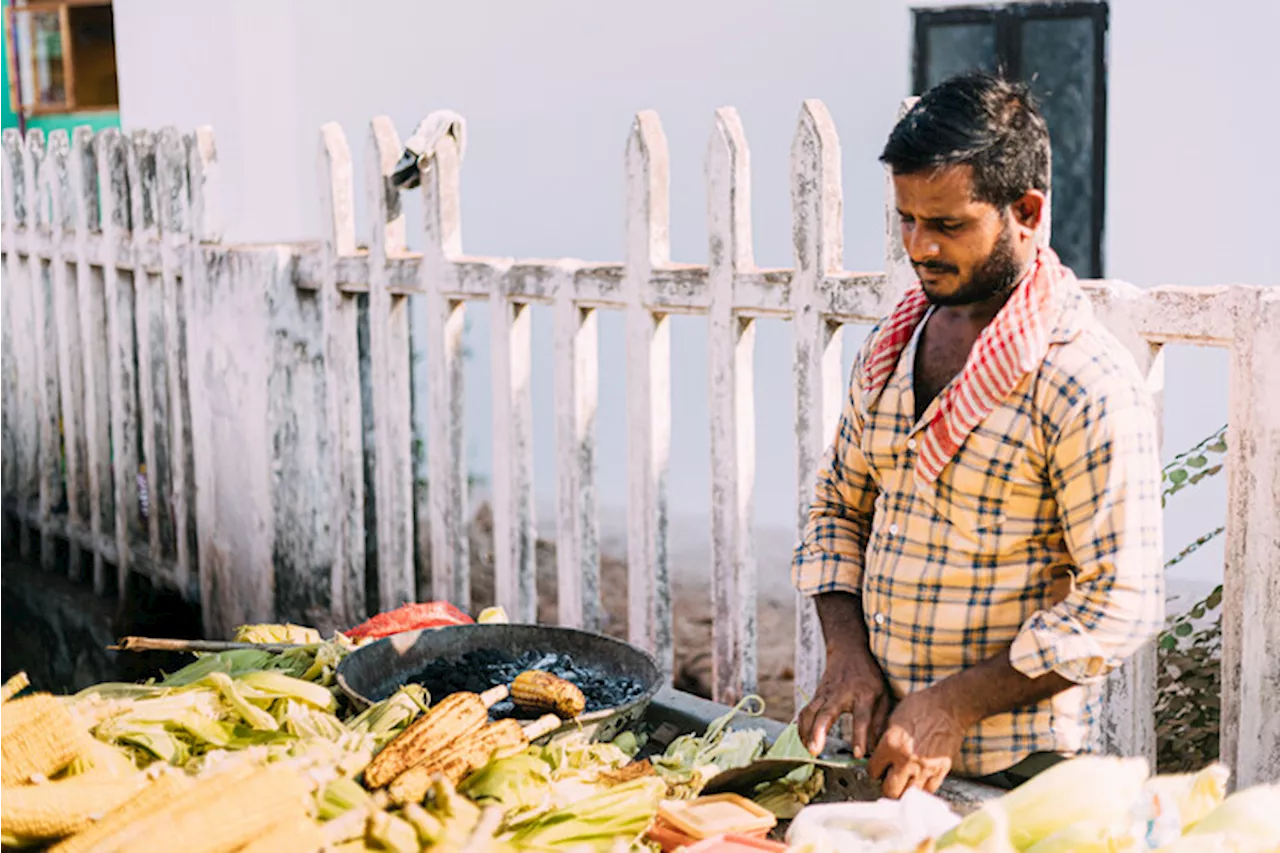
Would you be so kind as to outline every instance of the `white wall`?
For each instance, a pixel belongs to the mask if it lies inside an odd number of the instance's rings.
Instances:
[[[834,115],[844,150],[846,266],[881,268],[884,177],[875,159],[909,81],[911,17],[907,0],[775,2],[756,0],[428,4],[419,0],[214,0],[115,0],[122,121],[129,127],[214,125],[228,198],[229,240],[291,240],[317,237],[315,157],[318,126],[331,119],[343,123],[359,159],[369,117],[388,113],[405,136],[430,109],[452,107],[468,117],[470,138],[463,176],[464,242],[468,253],[619,260],[623,244],[622,155],[630,118],[640,108],[660,111],[672,157],[672,244],[675,260],[705,260],[703,154],[715,107],[738,107],[752,147],[756,261],[765,266],[790,266],[787,152],[802,98],[821,97]],[[1141,284],[1280,281],[1280,244],[1270,215],[1280,183],[1270,159],[1280,127],[1273,105],[1280,72],[1271,39],[1280,22],[1275,0],[1112,0],[1111,9],[1106,273]],[[709,464],[703,320],[678,318],[673,330],[674,398],[671,497],[677,520],[676,557],[697,562],[705,551]],[[794,477],[791,447],[790,330],[767,323],[759,335],[759,516],[764,527],[760,570],[784,583]],[[1212,431],[1225,417],[1225,358],[1171,353],[1166,439],[1171,453]],[[603,501],[620,506],[625,498],[624,372],[619,320],[606,317],[602,325],[600,494]],[[470,322],[469,428],[474,469],[488,471],[488,327],[480,310]],[[553,490],[549,317],[535,316],[535,445],[540,495]],[[1224,511],[1221,487],[1172,507],[1171,531],[1203,530]],[[1211,551],[1193,570],[1211,570],[1222,552]],[[848,350],[862,337],[852,330]]]

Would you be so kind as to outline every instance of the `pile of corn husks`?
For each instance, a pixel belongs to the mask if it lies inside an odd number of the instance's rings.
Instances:
[[[716,774],[762,757],[807,757],[793,725],[770,746],[763,729],[729,725],[735,717],[764,711],[753,696],[701,733],[677,738],[662,754],[636,762],[644,732],[627,732],[611,743],[593,743],[576,732],[489,762],[454,786],[438,776],[423,801],[397,805],[362,784],[362,771],[375,754],[428,708],[433,698],[412,684],[360,713],[349,707],[335,684],[336,665],[355,646],[341,634],[324,641],[313,629],[267,625],[242,628],[238,641],[302,644],[284,653],[238,650],[200,656],[190,665],[145,684],[100,684],[60,700],[89,744],[75,757],[14,784],[7,776],[0,804],[0,839],[6,848],[132,851],[180,818],[187,830],[180,847],[205,853],[256,853],[260,850],[407,851],[599,851],[657,849],[645,838],[664,800],[695,798]],[[971,851],[1054,853],[1061,851],[1280,851],[1280,787],[1263,785],[1225,798],[1226,770],[1216,765],[1195,775],[1148,777],[1144,761],[1083,757],[1062,764],[962,820],[949,814],[946,829],[913,827],[909,812],[919,793],[892,803],[806,806],[824,789],[821,768],[809,764],[757,788],[751,798],[791,824],[788,842],[793,853]],[[128,784],[136,803],[162,782],[181,781],[186,800],[153,812],[148,832],[108,833],[130,806],[118,796],[96,811],[67,797],[60,814],[33,816],[18,807],[75,783],[109,778]],[[247,803],[238,814],[239,835],[228,832],[232,818],[219,818],[233,776],[242,790],[278,791],[279,813],[255,818]],[[6,762],[10,753],[8,720],[12,690],[5,686]],[[223,823],[222,833],[192,828]]]

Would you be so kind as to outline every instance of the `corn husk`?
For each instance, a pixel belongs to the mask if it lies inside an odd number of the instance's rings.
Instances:
[[[938,840],[938,849],[962,845],[981,849],[981,845],[1000,842],[999,835],[1005,834],[1005,842],[1015,850],[1024,851],[1069,826],[1090,821],[1105,826],[1116,825],[1126,819],[1148,775],[1147,762],[1141,758],[1118,758],[1086,755],[1059,763],[965,818]],[[1000,830],[1001,823],[1007,824],[1007,831]]]
[[[1238,845],[1241,850],[1268,852],[1280,849],[1280,784],[1265,784],[1235,792],[1187,831],[1186,837],[1221,836]]]
[[[540,815],[516,827],[506,839],[516,847],[542,851],[575,850],[609,853],[619,840],[637,840],[649,827],[667,790],[665,784],[655,777],[646,777],[613,787],[569,805]]]
[[[287,623],[282,624],[264,624],[244,625],[237,628],[234,639],[236,642],[257,643],[299,644],[310,644],[323,642],[321,636],[316,629]]]

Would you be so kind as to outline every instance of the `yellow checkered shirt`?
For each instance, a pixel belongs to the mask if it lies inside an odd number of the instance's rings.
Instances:
[[[860,595],[872,651],[898,699],[1008,649],[1012,665],[1030,678],[1054,671],[1077,684],[1051,699],[988,718],[968,732],[953,771],[975,777],[1007,769],[1033,752],[1086,752],[1098,705],[1101,680],[1156,633],[1163,621],[1161,472],[1154,405],[1131,354],[1097,322],[1081,289],[1072,284],[1043,362],[971,433],[931,487],[914,476],[915,435],[934,415],[937,398],[916,422],[912,377],[919,327],[880,396],[869,409],[857,381],[864,346],[834,442],[818,477],[814,502],[793,562],[793,582],[806,596],[839,590]]]

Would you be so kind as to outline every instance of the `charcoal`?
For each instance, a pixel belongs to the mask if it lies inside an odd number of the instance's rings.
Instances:
[[[574,683],[582,690],[586,701],[586,713],[616,708],[640,698],[644,692],[644,686],[636,679],[607,672],[599,668],[577,665],[569,655],[541,650],[529,650],[515,657],[492,649],[469,652],[456,659],[436,658],[408,680],[422,684],[429,692],[434,702],[456,692],[466,691],[480,693],[499,684],[509,684],[523,671],[536,667]],[[508,717],[523,718],[530,716],[507,700],[492,706],[490,716],[494,720]]]

